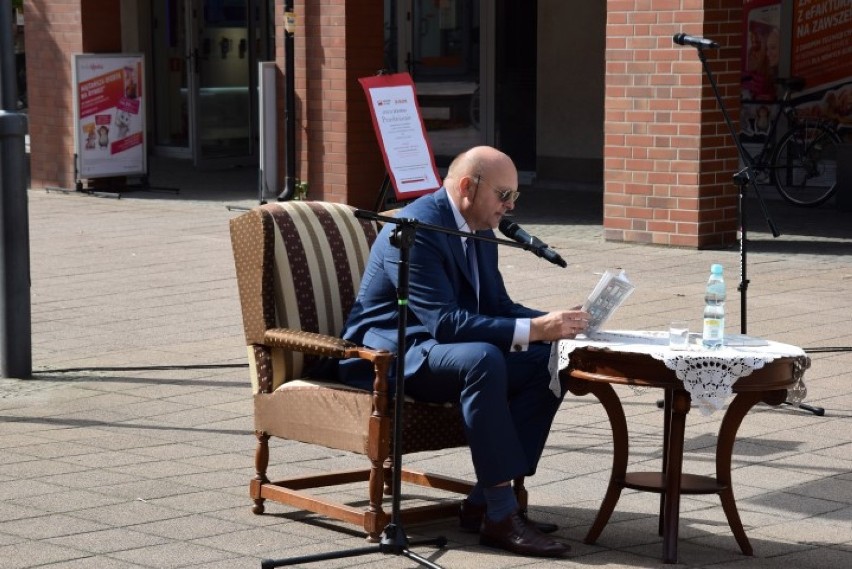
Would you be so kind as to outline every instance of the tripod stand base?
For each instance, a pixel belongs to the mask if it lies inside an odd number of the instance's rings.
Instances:
[[[817,416],[824,416],[825,412],[825,408],[813,406],[807,404],[801,403],[796,404],[796,403],[785,401],[784,403],[785,405],[796,406],[800,409],[810,412]]]
[[[278,567],[303,564],[334,559],[346,558],[379,553],[401,555],[413,560],[420,565],[434,569],[442,569],[440,566],[409,550],[409,546],[426,545],[433,545],[439,548],[443,548],[447,542],[446,538],[442,536],[409,542],[399,526],[391,525],[385,531],[389,533],[393,532],[394,538],[383,539],[381,543],[371,546],[340,551],[276,560],[267,559],[261,562],[261,569],[272,569]]]

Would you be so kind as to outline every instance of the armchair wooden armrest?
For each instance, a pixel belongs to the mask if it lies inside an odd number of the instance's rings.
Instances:
[[[339,358],[358,357],[352,350],[357,350],[358,346],[352,342],[336,337],[323,334],[283,328],[268,329],[264,334],[264,344],[272,347],[276,347],[312,355]]]

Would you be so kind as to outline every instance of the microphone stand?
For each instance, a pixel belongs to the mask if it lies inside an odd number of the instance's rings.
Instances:
[[[740,281],[739,285],[741,314],[740,327],[742,335],[747,333],[747,291],[749,284],[747,276],[747,242],[746,211],[744,199],[747,186],[751,187],[758,201],[765,220],[774,238],[780,237],[780,233],[770,215],[756,183],[752,165],[753,160],[746,152],[737,134],[724,103],[702,47],[697,47],[698,56],[702,64],[703,69],[711,84],[715,97],[736,147],[741,161],[745,166],[733,176],[734,181],[738,188],[738,214],[740,254]],[[824,409],[800,403],[798,407],[820,416],[824,414]]]
[[[274,560],[269,559],[261,561],[261,568],[266,569],[378,553],[401,555],[431,569],[442,569],[442,567],[411,551],[410,545],[434,545],[442,549],[448,541],[442,536],[413,541],[409,541],[401,521],[402,424],[404,395],[404,358],[397,353],[392,442],[392,485],[393,489],[390,521],[381,534],[379,544],[334,552]],[[466,237],[523,249],[534,252],[539,248],[529,243],[520,243],[424,223],[408,218],[397,218],[385,216],[364,210],[355,210],[355,217],[397,225],[390,236],[390,243],[400,250],[397,293],[398,307],[397,346],[404,347],[407,322],[410,266],[410,248],[414,245],[417,228]]]
[[[741,161],[745,166],[733,176],[735,182],[738,188],[738,214],[740,250],[741,279],[738,288],[741,298],[741,318],[740,326],[742,334],[746,334],[747,326],[747,291],[749,283],[747,276],[747,245],[745,205],[744,201],[746,186],[750,186],[756,195],[764,217],[773,236],[777,238],[780,234],[771,217],[764,201],[758,189],[753,171],[751,158],[746,152],[736,132],[718,89],[717,84],[709,66],[703,48],[697,47],[698,55],[704,70],[710,82],[716,99],[738,152]]]

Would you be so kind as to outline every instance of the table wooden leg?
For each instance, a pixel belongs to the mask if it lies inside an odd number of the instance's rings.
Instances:
[[[664,417],[663,440],[662,449],[662,467],[661,472],[665,473],[667,471],[668,459],[668,442],[670,437],[671,425],[672,393],[673,389],[664,389],[664,405],[663,409]],[[660,502],[658,526],[658,535],[663,537],[663,521],[665,517],[665,492],[660,492]]]
[[[787,390],[765,392],[742,392],[737,394],[728,407],[720,427],[716,455],[716,479],[722,488],[719,493],[724,512],[732,532],[744,555],[753,555],[753,550],[744,530],[736,505],[732,484],[731,469],[733,449],[738,431],[743,419],[753,406],[762,400],[773,405],[780,405],[786,398]]]
[[[593,544],[601,534],[615,508],[624,485],[629,453],[628,433],[626,419],[619,397],[611,385],[604,383],[598,383],[575,380],[569,376],[566,386],[572,394],[582,396],[591,393],[596,397],[605,409],[611,426],[613,441],[613,461],[610,479],[606,493],[594,522],[583,541],[588,544]]]
[[[690,409],[691,400],[689,395],[686,391],[678,390],[673,393],[671,420],[668,442],[667,462],[665,476],[665,501],[663,525],[663,563],[677,563],[677,547],[681,482],[685,426],[686,416]]]

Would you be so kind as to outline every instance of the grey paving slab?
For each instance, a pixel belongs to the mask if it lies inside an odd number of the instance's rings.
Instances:
[[[43,540],[28,540],[0,547],[0,569],[23,569],[31,567],[43,567],[53,562],[93,557],[85,552],[67,547],[53,545]]]

